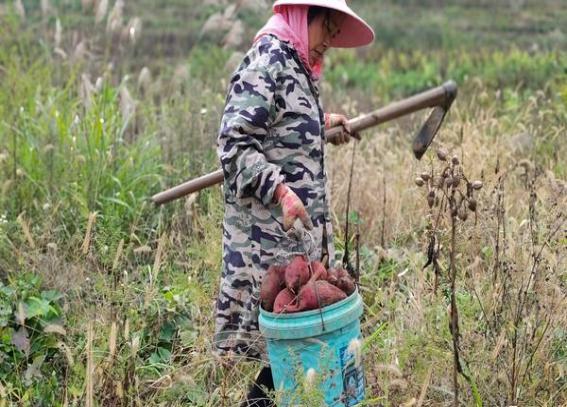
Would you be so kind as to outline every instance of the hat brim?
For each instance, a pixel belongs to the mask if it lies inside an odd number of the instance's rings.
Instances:
[[[327,0],[279,0],[274,3],[273,8],[274,12],[277,12],[277,7],[285,5],[304,5],[324,7],[344,13],[346,16],[339,33],[331,42],[331,46],[337,48],[354,48],[369,45],[376,38],[373,29],[346,4],[331,2]]]

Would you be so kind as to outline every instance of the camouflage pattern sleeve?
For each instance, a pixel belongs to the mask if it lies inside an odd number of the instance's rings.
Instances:
[[[267,206],[271,202],[276,186],[283,181],[283,177],[280,173],[281,169],[278,165],[269,162],[264,154],[263,143],[275,118],[275,100],[276,82],[266,67],[259,63],[253,64],[233,75],[228,93],[218,139],[218,153],[224,173],[225,183],[234,195],[239,198],[256,197]]]

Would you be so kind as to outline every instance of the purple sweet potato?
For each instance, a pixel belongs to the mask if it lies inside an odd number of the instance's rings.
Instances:
[[[282,313],[295,312],[297,307],[296,300],[296,296],[287,288],[283,288],[278,294],[273,305],[273,313]]]
[[[293,293],[297,293],[301,287],[309,280],[309,269],[307,261],[305,256],[296,256],[292,261],[287,267],[285,271],[285,284],[288,289]]]
[[[345,294],[350,295],[354,292],[356,287],[354,279],[350,275],[347,270],[342,268],[333,269],[328,272],[329,276],[327,280],[332,284],[341,289]]]
[[[285,267],[281,266],[270,266],[265,276],[263,277],[261,286],[260,295],[261,303],[264,310],[271,312],[273,309],[274,302],[278,294],[284,286]]]
[[[327,281],[331,284],[335,286],[337,285],[338,281],[338,276],[336,270],[337,269],[329,269],[327,272]]]
[[[296,312],[310,310],[324,307],[337,302],[347,297],[343,291],[324,280],[319,280],[310,282],[303,286],[299,293],[297,305],[294,309],[290,309],[290,312]]]
[[[318,261],[312,261],[311,264],[312,271],[313,273],[308,281],[325,280],[326,280],[328,275],[327,271],[322,263]]]

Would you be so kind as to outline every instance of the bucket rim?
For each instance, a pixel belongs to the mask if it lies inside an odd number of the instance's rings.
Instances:
[[[364,306],[361,295],[356,291],[345,299],[324,308],[289,314],[269,313],[262,310],[258,318],[260,331],[265,338],[269,340],[296,340],[311,337],[315,337],[333,332],[357,321],[358,323],[363,311]]]
[[[318,315],[321,311],[324,313],[328,312],[340,307],[356,298],[359,294],[358,288],[355,288],[355,291],[344,299],[330,305],[324,307],[311,310],[304,311],[292,313],[279,313],[271,312],[264,310],[260,303],[260,313],[266,316],[266,317],[282,319],[290,319],[302,317],[302,318],[307,317],[313,315]]]

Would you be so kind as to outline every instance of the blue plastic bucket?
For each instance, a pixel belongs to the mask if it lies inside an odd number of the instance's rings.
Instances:
[[[267,349],[276,391],[283,394],[283,407],[299,405],[300,401],[295,398],[308,370],[313,368],[325,400],[328,406],[353,406],[362,401],[364,397],[364,378],[361,356],[361,344],[360,320],[363,310],[363,303],[359,294],[356,292],[345,299],[322,309],[290,314],[276,314],[260,310],[259,323],[260,330],[267,342]]]

